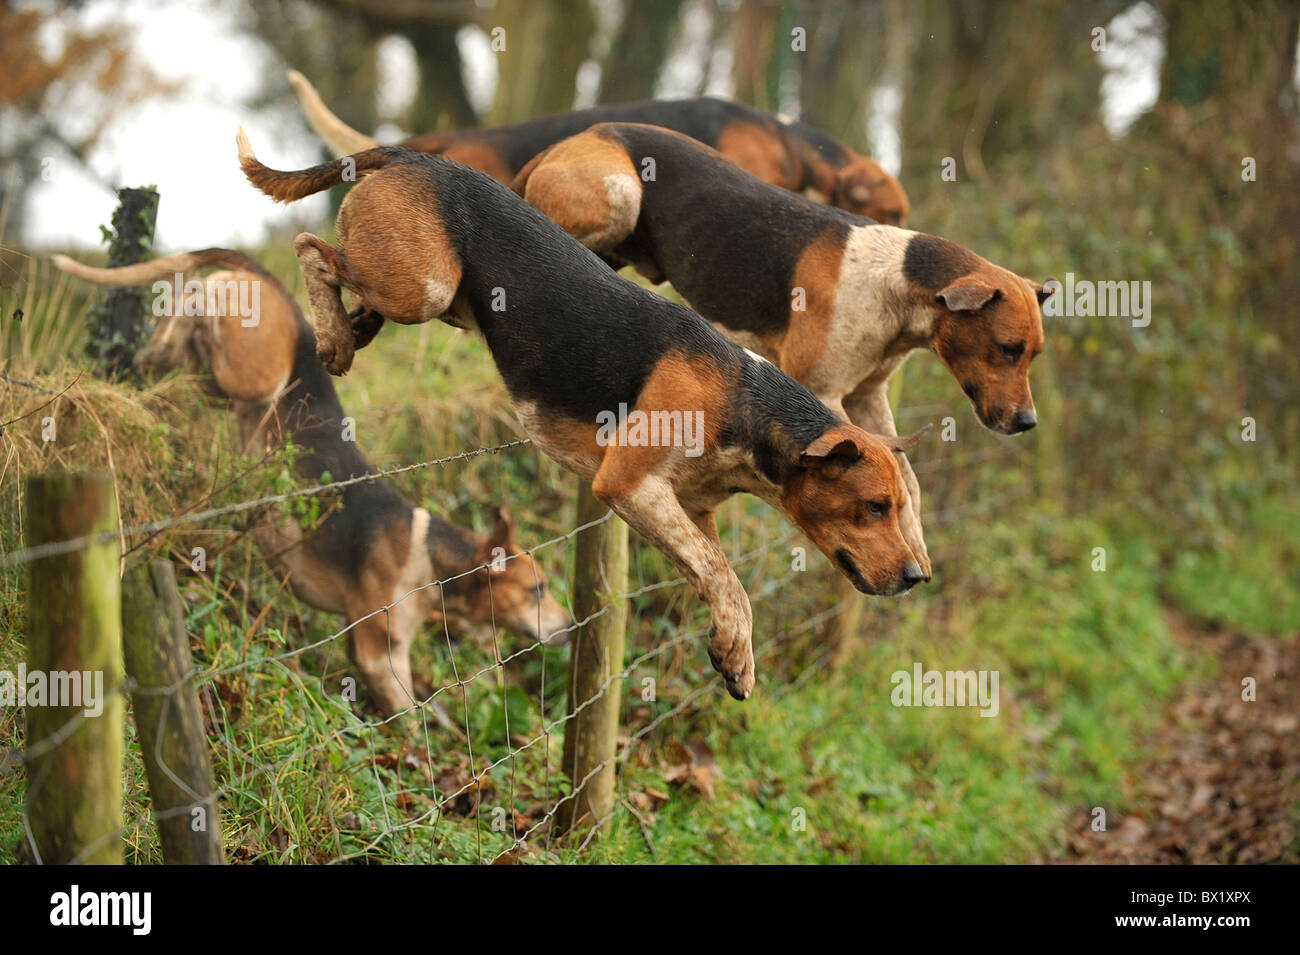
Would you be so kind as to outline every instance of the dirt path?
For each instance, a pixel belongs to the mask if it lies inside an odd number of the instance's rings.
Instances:
[[[1218,677],[1188,689],[1170,705],[1150,742],[1157,756],[1139,778],[1141,811],[1108,821],[1109,832],[1092,832],[1090,815],[1081,815],[1068,839],[1068,857],[1053,862],[1095,864],[1247,863],[1300,862],[1300,648],[1300,636],[1257,641],[1231,632],[1208,631],[1174,615],[1169,622],[1181,644],[1196,656],[1211,655],[1219,661]],[[1241,682],[1246,676],[1255,678],[1257,702],[1244,702]]]

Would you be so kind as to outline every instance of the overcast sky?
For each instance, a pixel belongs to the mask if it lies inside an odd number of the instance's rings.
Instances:
[[[262,161],[280,168],[297,168],[317,160],[313,137],[287,114],[255,113],[244,106],[281,65],[262,43],[238,32],[238,0],[210,3],[173,3],[162,0],[92,0],[67,17],[80,26],[126,23],[141,59],[162,77],[186,83],[181,95],[144,104],[124,115],[104,136],[89,160],[96,173],[107,181],[132,185],[157,184],[161,194],[155,246],[162,253],[214,245],[257,245],[272,225],[318,222],[327,206],[321,195],[285,209],[247,185],[235,164],[235,126],[243,123]],[[100,224],[110,221],[116,198],[109,189],[58,155],[52,181],[31,184],[24,245],[39,247],[95,246]],[[1155,101],[1162,46],[1148,29],[1159,23],[1153,8],[1140,2],[1111,21],[1104,64],[1110,72],[1103,84],[1103,120],[1117,134]],[[671,56],[659,85],[660,96],[683,95],[705,77],[709,93],[727,95],[730,69],[729,51],[707,51],[708,16],[700,0],[687,3],[682,42]],[[412,95],[417,73],[406,41],[394,39],[381,45],[381,113],[396,114]],[[886,168],[898,169],[898,141],[894,119],[900,106],[897,89],[883,88],[871,99],[867,121],[876,152]],[[496,68],[484,34],[468,27],[460,35],[472,100],[480,107],[491,101]],[[593,98],[599,71],[592,64],[579,75],[579,102]],[[55,27],[41,41],[52,51],[59,49],[61,31]],[[380,128],[382,142],[398,138],[400,130]]]

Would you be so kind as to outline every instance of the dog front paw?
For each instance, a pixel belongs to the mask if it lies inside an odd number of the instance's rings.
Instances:
[[[929,555],[923,539],[910,537],[905,535],[905,541],[912,553],[923,573],[925,582],[932,578],[932,569]]]
[[[931,563],[927,548],[923,538],[917,529],[905,528],[903,534],[904,540],[923,573],[925,582],[932,578],[932,570]]]
[[[747,637],[736,636],[729,639],[721,636],[716,622],[710,632],[708,652],[712,667],[723,676],[728,692],[734,699],[743,701],[751,696],[756,682],[754,657],[752,651],[752,640]]]

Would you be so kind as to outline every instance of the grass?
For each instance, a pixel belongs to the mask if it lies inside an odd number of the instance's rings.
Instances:
[[[1061,544],[1060,528],[1034,530],[1043,552],[1027,557],[1016,532],[1005,531],[980,541],[968,556],[1002,568],[1013,564],[1019,585],[1014,593],[994,594],[946,627],[937,626],[933,606],[904,616],[886,637],[856,647],[833,681],[809,680],[788,693],[764,693],[743,713],[726,709],[702,731],[715,749],[722,776],[712,801],[691,793],[676,795],[663,806],[647,838],[627,820],[614,839],[597,850],[609,861],[714,862],[989,863],[1032,860],[1053,850],[1069,816],[1097,804],[1119,815],[1131,808],[1132,772],[1142,759],[1141,735],[1153,727],[1161,701],[1194,672],[1162,625],[1150,567],[1124,575],[1120,591],[1071,556],[1078,548],[1052,552],[1051,543]],[[899,708],[890,704],[890,675],[919,661],[928,669],[1000,670],[1002,713],[990,719],[971,709]],[[624,788],[663,787],[652,769],[629,773]],[[1085,544],[1098,529],[1082,524],[1066,528],[1071,545]],[[1119,596],[1124,612],[1099,615],[1092,608]]]
[[[1165,584],[1172,602],[1211,625],[1237,629],[1258,637],[1300,631],[1300,514],[1294,493],[1275,492],[1267,496],[1251,496],[1246,504],[1243,523],[1224,535],[1215,544],[1180,550],[1172,557]]]
[[[539,830],[528,838],[527,862],[1009,862],[1059,854],[1068,822],[1095,805],[1117,816],[1138,808],[1145,741],[1167,700],[1214,665],[1177,645],[1165,624],[1167,607],[1266,639],[1300,629],[1295,493],[1281,464],[1264,454],[1245,462],[1220,455],[1203,477],[1215,491],[1179,528],[1135,520],[1131,498],[1080,491],[1050,438],[1036,432],[1014,443],[979,430],[938,362],[921,355],[908,366],[901,429],[952,414],[961,440],[917,449],[937,579],[906,599],[865,601],[858,636],[839,644],[833,633],[845,588],[811,547],[806,571],[792,570],[793,547],[808,546],[766,506],[745,498],[723,507],[719,526],[754,602],[760,691],[743,706],[718,691],[703,651],[704,609],[683,587],[654,588],[634,600],[628,659],[654,654],[632,668],[621,727],[630,738],[610,834],[586,847]],[[495,662],[525,647],[509,634],[455,635],[429,625],[416,646],[415,669],[438,687],[460,733],[414,718],[374,727],[375,711],[341,701],[338,688],[353,672],[335,618],[299,603],[271,577],[236,517],[154,539],[131,555],[185,558],[193,545],[209,549],[207,574],[183,573],[182,587],[217,781],[227,853],[238,862],[487,862],[540,821],[566,790],[559,773],[568,651],[534,649],[501,668]],[[286,461],[238,456],[230,414],[182,377],[142,390],[83,378],[50,405],[59,438],[42,441],[39,413],[14,424],[0,441],[0,538],[6,551],[21,542],[19,495],[22,475],[57,466],[112,471],[124,524],[280,490]],[[439,325],[386,329],[338,387],[363,449],[378,467],[410,464],[520,436],[482,343]],[[527,446],[408,473],[393,480],[407,498],[482,531],[497,503],[509,504],[529,545],[573,528],[573,479]],[[27,318],[7,331],[0,360],[8,376],[57,391],[75,377],[84,294],[29,259],[21,292]],[[968,708],[895,708],[890,675],[919,662],[929,669],[998,671],[1002,694],[995,719]],[[161,862],[134,728],[128,717],[125,839],[130,862]],[[24,575],[0,571],[0,669],[24,660]],[[0,862],[18,859],[24,773],[0,768]],[[1071,395],[1051,351],[1035,366],[1041,406],[1064,418]],[[642,587],[677,576],[657,552],[634,545],[631,586]],[[51,396],[0,378],[0,421],[25,413]],[[538,554],[559,598],[567,600],[572,546],[565,541]],[[23,748],[21,712],[0,709],[0,747]],[[266,259],[294,287],[292,261],[277,252]],[[694,751],[696,784],[679,781]],[[1106,570],[1093,570],[1094,548],[1106,548]]]

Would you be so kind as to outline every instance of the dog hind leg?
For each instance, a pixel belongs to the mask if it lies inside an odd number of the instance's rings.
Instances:
[[[317,356],[332,375],[344,375],[350,367],[354,356],[354,333],[350,317],[343,305],[341,295],[345,274],[338,250],[308,232],[296,236],[294,247],[298,256],[310,306],[311,319],[317,342]]]
[[[640,214],[642,185],[633,162],[621,146],[593,134],[582,134],[555,145],[521,171],[513,186],[516,192],[558,224],[585,246],[598,254],[610,253],[634,231]]]

